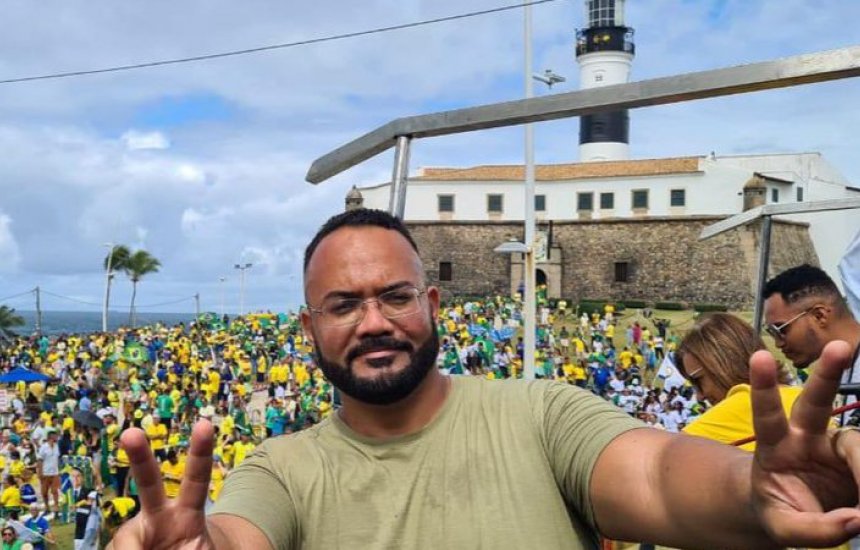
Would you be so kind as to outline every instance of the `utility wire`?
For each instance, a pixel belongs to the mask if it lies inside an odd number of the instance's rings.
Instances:
[[[98,74],[134,70],[169,65],[202,61],[296,47],[352,38],[392,31],[400,30],[490,14],[553,2],[557,0],[534,0],[528,3],[520,3],[483,10],[409,23],[321,37],[293,42],[202,55],[190,57],[162,60],[97,69],[72,71],[0,80],[0,84],[9,84]]]
[[[166,305],[172,305],[178,303],[184,302],[196,298],[194,296],[187,297],[171,301],[153,304],[141,305],[135,305],[135,309],[142,308],[147,308],[158,307]]]
[[[41,288],[41,292],[47,295],[66,300],[86,305],[95,306],[100,306],[103,304],[94,303],[62,295],[58,294],[42,289]]]
[[[6,297],[0,298],[0,302],[9,300],[15,298],[35,293],[35,289],[31,289],[26,291]]]

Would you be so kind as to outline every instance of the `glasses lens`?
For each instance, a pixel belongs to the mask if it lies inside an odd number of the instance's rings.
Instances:
[[[397,289],[381,294],[378,299],[382,314],[388,318],[401,317],[415,313],[421,308],[417,298],[420,292],[415,288],[403,288]]]
[[[781,329],[775,325],[770,324],[765,326],[765,330],[770,336],[776,340],[782,339],[784,335],[783,334]]]
[[[334,298],[323,303],[321,308],[323,313],[322,320],[324,325],[331,326],[339,326],[355,324],[359,322],[362,316],[362,300],[351,298]]]

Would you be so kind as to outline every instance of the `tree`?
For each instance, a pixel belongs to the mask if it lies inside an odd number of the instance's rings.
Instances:
[[[130,249],[124,245],[114,245],[111,250],[105,258],[103,263],[108,279],[106,285],[105,308],[109,310],[111,282],[115,273],[120,272],[125,270],[125,266],[131,254]]]
[[[25,320],[20,315],[16,314],[14,308],[10,308],[3,304],[0,308],[0,340],[16,338],[17,334],[11,329],[14,327],[25,325]]]
[[[133,290],[131,299],[129,324],[134,328],[136,321],[136,315],[135,304],[137,285],[144,275],[158,272],[161,265],[160,261],[144,250],[137,250],[129,256],[124,262],[122,269],[128,276],[133,285]]]

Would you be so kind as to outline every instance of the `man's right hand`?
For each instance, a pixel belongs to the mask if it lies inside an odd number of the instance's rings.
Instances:
[[[212,425],[207,421],[199,421],[193,429],[189,454],[179,496],[171,500],[166,498],[160,470],[143,431],[136,428],[127,430],[122,434],[120,442],[130,459],[132,473],[137,484],[141,508],[140,513],[124,525],[117,533],[109,547],[118,550],[193,549],[197,550],[216,549],[213,538],[207,527],[204,511],[211,473],[214,436]]]

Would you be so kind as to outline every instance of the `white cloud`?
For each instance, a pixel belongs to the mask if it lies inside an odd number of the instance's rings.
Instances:
[[[17,270],[21,260],[20,253],[20,249],[12,231],[12,219],[6,214],[0,213],[0,258],[3,258],[0,262],[0,273],[13,273]]]
[[[170,143],[166,136],[162,133],[157,131],[151,132],[141,132],[133,130],[129,130],[120,137],[129,151],[140,150],[161,150],[170,148]]]

